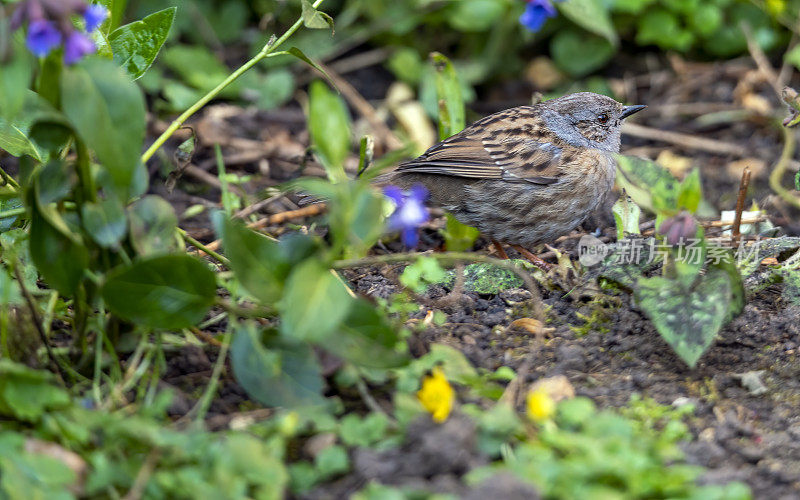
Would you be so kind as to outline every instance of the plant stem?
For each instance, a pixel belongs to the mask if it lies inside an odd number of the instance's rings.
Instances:
[[[218,261],[230,269],[230,262],[227,258],[216,252],[212,250],[202,243],[192,237],[184,230],[180,228],[177,228],[178,233],[184,241],[201,250],[205,253]]]
[[[223,337],[222,344],[215,363],[209,383],[201,398],[196,405],[187,415],[187,417],[193,414],[194,424],[197,428],[202,428],[202,424],[210,406],[213,398],[217,391],[220,377],[226,361],[228,351],[233,333],[229,331]]]
[[[3,185],[7,184],[11,186],[15,191],[19,191],[20,187],[19,183],[10,175],[6,173],[4,169],[0,168],[0,177],[3,181]]]
[[[296,21],[282,36],[273,42],[271,40],[263,47],[259,53],[228,76],[226,79],[200,99],[176,119],[172,123],[156,140],[145,152],[140,159],[145,164],[155,153],[183,124],[187,120],[214,98],[222,91],[250,69],[273,52],[299,29],[303,22],[301,18]],[[318,7],[324,0],[316,0],[313,4],[314,8]]]
[[[769,179],[770,187],[787,203],[796,208],[800,208],[800,198],[782,186],[782,179],[793,156],[796,148],[795,130],[783,127],[784,135],[784,146],[780,157],[778,161],[775,165]]]
[[[25,207],[21,207],[2,211],[0,211],[0,219],[8,218],[10,217],[14,217],[25,214],[27,210]]]
[[[83,194],[83,200],[86,202],[96,202],[96,190],[91,170],[91,157],[88,148],[82,140],[76,140],[77,160],[77,171]]]

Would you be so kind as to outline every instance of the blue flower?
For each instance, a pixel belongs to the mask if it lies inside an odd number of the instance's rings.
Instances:
[[[109,14],[108,10],[103,6],[96,4],[92,4],[87,7],[83,15],[85,22],[87,32],[92,32],[95,30],[108,18]]]
[[[383,191],[385,195],[393,201],[396,207],[388,220],[388,230],[393,231],[400,231],[403,243],[408,248],[416,247],[418,240],[418,227],[429,220],[429,213],[424,204],[429,195],[428,190],[420,184],[416,184],[409,190],[404,192],[397,186],[386,186]]]
[[[84,33],[77,31],[73,31],[68,37],[64,45],[64,62],[69,65],[75,64],[77,62],[86,55],[93,54],[97,49],[93,41],[87,37]]]
[[[32,53],[38,57],[44,57],[61,44],[62,39],[62,35],[55,26],[53,22],[45,20],[36,20],[29,24],[26,42],[28,48]]]
[[[529,30],[533,32],[539,31],[547,19],[556,16],[557,12],[550,0],[529,0],[524,12],[519,19],[519,22]]]

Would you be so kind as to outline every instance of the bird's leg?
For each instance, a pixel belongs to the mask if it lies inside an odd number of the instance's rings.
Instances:
[[[553,266],[540,258],[528,250],[523,247],[519,245],[510,245],[514,248],[522,255],[533,264],[541,269],[546,272],[550,270]]]
[[[501,259],[508,260],[509,258],[502,245],[496,240],[491,238],[491,242],[496,252]]]

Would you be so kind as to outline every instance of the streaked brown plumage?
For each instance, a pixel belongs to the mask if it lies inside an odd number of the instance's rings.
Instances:
[[[431,192],[431,201],[452,213],[459,221],[475,227],[492,239],[529,248],[539,244],[551,242],[575,228],[601,204],[613,187],[616,167],[613,154],[619,151],[621,121],[645,106],[625,106],[608,97],[591,93],[576,93],[532,106],[517,107],[496,113],[479,120],[461,132],[435,145],[419,157],[402,164],[378,180],[383,184],[394,184],[406,189],[417,182],[422,184]]]

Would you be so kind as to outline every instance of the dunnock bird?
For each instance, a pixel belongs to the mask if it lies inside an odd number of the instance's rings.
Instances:
[[[459,133],[435,145],[417,158],[401,164],[393,171],[379,178],[380,184],[393,184],[405,189],[417,183],[424,185],[430,192],[432,202],[450,212],[462,223],[475,227],[488,237],[513,245],[519,250],[552,241],[576,228],[589,214],[599,207],[614,185],[616,164],[613,154],[619,152],[621,121],[646,106],[625,106],[609,97],[582,91],[530,106],[518,107],[499,112],[479,120]]]

